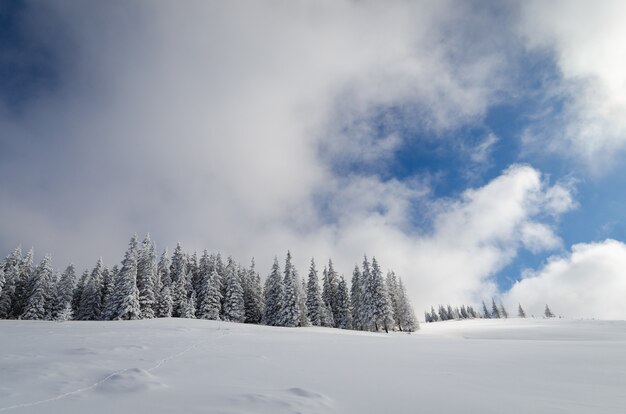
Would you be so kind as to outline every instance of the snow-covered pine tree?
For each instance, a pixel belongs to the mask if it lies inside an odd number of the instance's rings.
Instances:
[[[289,251],[287,253],[284,271],[284,276],[283,281],[284,291],[281,314],[281,319],[280,326],[293,327],[297,326],[299,320],[296,291],[296,284],[293,264],[291,262],[291,255]]]
[[[374,288],[372,282],[371,267],[366,255],[364,259],[362,267],[361,280],[361,301],[362,307],[361,316],[361,320],[364,330],[371,330],[376,327],[375,322]]]
[[[20,276],[22,257],[22,252],[20,247],[18,247],[5,259],[3,268],[5,281],[2,291],[0,294],[0,319],[6,319],[11,316],[11,312],[15,298],[15,294],[16,284]]]
[[[350,299],[348,291],[347,284],[343,276],[340,275],[337,290],[337,306],[338,308],[336,324],[337,327],[343,329],[352,329],[352,318],[350,308]]]
[[[82,291],[80,305],[77,313],[75,317],[79,320],[100,320],[102,317],[102,275],[103,265],[102,258],[100,258],[88,278]]]
[[[171,260],[170,271],[170,275],[172,286],[175,286],[179,280],[183,280],[185,282],[187,270],[187,261],[186,256],[184,252],[180,243],[178,243],[175,249]]]
[[[225,269],[226,287],[226,297],[224,301],[224,308],[223,312],[225,321],[242,322],[245,320],[245,313],[243,293],[243,289],[240,278],[237,271],[235,262],[232,257],[228,257],[227,264]]]
[[[359,330],[363,330],[364,328],[363,320],[362,289],[362,279],[361,272],[356,264],[352,276],[351,285],[351,289],[350,293],[351,299],[351,310],[353,326],[352,329]]]
[[[419,329],[419,325],[413,309],[401,278],[398,278],[397,285],[398,314],[396,321],[396,323],[400,331],[405,331],[412,332]]]
[[[180,318],[185,318],[196,319],[196,297],[195,292],[192,291],[191,297],[185,299],[181,305],[180,314]]]
[[[215,256],[214,265],[217,273],[219,277],[219,284],[222,300],[221,299],[220,316],[223,320],[224,316],[224,308],[226,297],[226,266],[224,263],[220,253],[218,252]]]
[[[80,309],[83,292],[88,280],[90,276],[90,272],[87,270],[85,270],[79,279],[75,289],[74,290],[72,300],[72,307],[73,314],[76,318]]]
[[[159,283],[158,288],[160,292],[164,286],[171,288],[172,282],[170,275],[170,262],[167,248],[165,248],[159,260],[157,267],[157,279]]]
[[[323,300],[322,300],[320,304],[320,314],[321,326],[326,327],[330,327],[332,328],[336,326],[332,312],[330,308],[325,304]]]
[[[451,306],[452,305],[447,305],[446,310],[447,315],[449,320],[456,319],[458,318]]]
[[[491,318],[495,318],[496,319],[501,318],[500,311],[496,303],[494,298],[492,298],[492,303]]]
[[[298,309],[299,320],[297,326],[302,327],[310,326],[311,324],[308,318],[308,314],[306,302],[306,286],[303,279],[299,278],[297,271],[295,271],[296,289],[296,297]]]
[[[64,271],[55,287],[54,298],[54,310],[52,316],[53,319],[58,320],[67,320],[72,318],[73,314],[71,306],[75,281],[75,269],[73,264],[70,264]],[[69,306],[69,313],[67,309]]]
[[[387,332],[391,329],[393,329],[394,323],[391,306],[382,273],[374,256],[372,260],[371,277],[370,276],[373,302],[373,319],[374,327],[377,331],[380,327]]]
[[[508,313],[505,308],[502,302],[500,302],[500,316],[505,319],[508,318]]]
[[[106,266],[104,266],[102,272],[102,287],[101,292],[103,312],[103,317],[106,312],[106,306],[108,299],[112,292],[113,288],[113,281],[114,279],[113,274],[118,271],[117,266],[114,266],[113,271]]]
[[[256,324],[261,323],[263,306],[263,294],[259,275],[255,268],[255,262],[252,258],[250,267],[247,271],[245,276],[244,291],[245,323],[251,323]]]
[[[264,297],[265,306],[263,318],[263,323],[270,326],[280,326],[282,313],[284,289],[283,279],[278,261],[279,260],[275,257],[271,272],[265,282]]]
[[[142,316],[139,303],[139,292],[137,288],[137,269],[138,247],[137,236],[134,235],[131,240],[120,270],[118,279],[120,283],[116,283],[116,290],[117,304],[114,319],[123,320],[129,320],[138,319]]]
[[[394,320],[398,329],[403,330],[400,329],[399,320],[400,316],[398,284],[397,278],[394,271],[388,271],[387,276],[385,281]]]
[[[518,303],[518,317],[521,318],[526,318],[526,314],[522,307],[521,308],[521,304]]]
[[[312,325],[317,326],[321,326],[321,308],[320,308],[322,299],[321,297],[317,272],[314,260],[312,257],[309,271],[307,285],[307,303],[306,301],[308,318]]]
[[[137,286],[139,293],[139,300],[142,319],[151,319],[155,317],[154,309],[156,300],[155,287],[154,282],[156,278],[157,269],[155,248],[153,243],[150,239],[149,233],[143,241],[138,257],[137,278]]]
[[[20,318],[27,320],[47,320],[51,319],[51,313],[50,304],[52,300],[52,291],[53,271],[50,256],[46,255],[37,267],[34,272],[31,291],[29,293],[29,297],[23,312]]]
[[[325,268],[323,272],[323,285],[322,298],[326,305],[331,311],[333,315],[333,319],[337,324],[338,314],[337,297],[338,279],[338,275],[335,270],[331,259],[329,259],[328,267]]]
[[[23,314],[33,288],[34,282],[34,271],[33,266],[34,254],[34,250],[32,247],[25,256],[20,261],[18,277],[16,281],[14,300],[12,304],[11,317],[17,319]]]
[[[172,317],[179,317],[183,318],[185,313],[188,299],[186,285],[186,280],[187,276],[183,274],[184,275],[178,275],[176,279],[173,278],[173,282],[171,294],[172,304]],[[172,275],[174,274],[172,271]]]
[[[483,313],[483,318],[489,319],[490,317],[491,319],[491,315],[483,299],[482,303]]]
[[[552,318],[556,316],[552,313],[552,312],[548,305],[546,304],[545,308],[544,313],[545,318]]]
[[[430,318],[432,322],[436,322],[439,321],[439,317],[435,311],[434,307],[432,305],[431,307]]]
[[[4,271],[3,266],[0,266],[0,298],[2,294],[2,290],[5,282]]]
[[[438,316],[439,316],[439,320],[443,321],[451,319],[446,309],[443,305],[439,305]]]
[[[162,318],[163,317],[171,317],[173,309],[173,303],[169,285],[164,285],[161,290],[159,294],[157,306],[157,316]]]

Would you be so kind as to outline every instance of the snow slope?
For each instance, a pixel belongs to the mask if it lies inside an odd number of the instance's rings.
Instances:
[[[413,334],[375,334],[320,328],[278,328],[186,319],[163,319],[125,322],[72,322],[0,321],[0,412],[15,413],[275,413],[528,413],[626,413],[626,322],[547,320],[496,320],[452,321],[422,325],[422,330]]]

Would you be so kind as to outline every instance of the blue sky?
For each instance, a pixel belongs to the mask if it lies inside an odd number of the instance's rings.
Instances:
[[[626,292],[626,281],[619,270],[626,257],[624,204],[626,129],[626,51],[623,43],[625,8],[619,1],[594,5],[584,2],[398,2],[246,3],[245,7],[197,1],[178,7],[162,2],[69,2],[46,4],[6,1],[0,7],[0,246],[7,254],[15,245],[34,246],[38,256],[50,252],[59,268],[71,261],[88,268],[102,255],[110,266],[120,260],[129,235],[150,233],[160,248],[180,242],[191,251],[206,248],[232,254],[245,263],[254,255],[261,270],[289,248],[303,270],[312,255],[322,262],[331,256],[346,275],[365,252],[404,278],[417,309],[441,302],[476,302],[492,296],[538,308],[548,299],[565,313],[612,317],[626,315],[626,307],[618,302],[606,306],[606,292]],[[607,278],[606,289],[581,302],[594,278]]]

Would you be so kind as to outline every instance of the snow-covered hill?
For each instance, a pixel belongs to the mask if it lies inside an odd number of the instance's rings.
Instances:
[[[340,413],[624,413],[626,408],[626,322],[547,320],[480,320],[426,324],[414,334],[376,334],[320,328],[277,328],[188,319],[161,319],[157,320],[106,322],[72,322],[0,321],[0,412],[29,413]]]

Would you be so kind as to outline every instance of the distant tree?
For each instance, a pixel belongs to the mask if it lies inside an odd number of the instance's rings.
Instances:
[[[309,271],[307,285],[307,303],[306,301],[308,317],[312,325],[317,326],[321,326],[321,303],[322,299],[320,293],[318,277],[314,259],[312,257]]]
[[[364,330],[363,303],[363,293],[362,276],[358,265],[355,265],[353,272],[351,283],[351,289],[350,293],[351,301],[351,310],[353,326],[353,329],[360,330]]]
[[[53,273],[50,256],[46,255],[35,270],[32,286],[29,293],[29,297],[23,312],[21,318],[27,320],[50,320],[52,315],[51,311],[53,280]]]
[[[245,318],[244,322],[247,323],[257,324],[261,322],[263,306],[263,294],[259,275],[255,268],[255,262],[252,258],[250,268],[245,272],[244,285],[244,298]]]
[[[505,308],[501,301],[500,306],[500,314],[502,318],[508,318],[508,313]]]
[[[52,319],[58,320],[62,312],[69,306],[70,310],[71,312],[71,307],[75,281],[75,272],[74,265],[70,264],[61,275],[53,290],[53,305]],[[68,316],[72,319],[72,311]]]
[[[495,318],[496,319],[501,318],[500,311],[496,303],[494,298],[492,298],[492,303],[491,318]]]
[[[350,299],[348,291],[347,284],[344,278],[340,275],[337,290],[337,304],[338,310],[337,315],[338,319],[335,321],[336,327],[343,329],[352,329],[352,318],[350,310]]]
[[[412,306],[409,300],[403,283],[401,278],[398,278],[397,287],[397,298],[398,304],[397,317],[394,316],[397,326],[400,331],[405,331],[412,332],[419,329],[419,325]]]
[[[521,305],[521,304],[518,303],[518,317],[521,318],[526,318],[526,314]]]
[[[224,320],[235,322],[244,322],[245,318],[245,313],[243,293],[243,289],[240,278],[239,278],[234,260],[230,256],[225,270],[226,284],[226,296],[224,302],[224,308],[223,312],[224,316]]]
[[[435,322],[439,321],[439,318],[436,312],[435,311],[434,307],[431,306],[430,319],[431,322]]]
[[[10,315],[13,318],[19,318],[24,312],[34,285],[34,271],[33,267],[34,249],[31,248],[25,256],[19,262],[17,277],[15,281],[15,292]]]
[[[294,268],[291,259],[291,255],[289,251],[287,253],[285,265],[283,282],[284,290],[281,317],[281,326],[293,327],[297,326],[299,319],[297,301],[296,284]]]
[[[131,238],[129,246],[122,263],[122,267],[116,280],[115,287],[115,310],[111,319],[124,320],[140,319],[141,315],[139,300],[139,292],[137,288],[137,264],[138,248],[137,237],[136,235]]]
[[[160,292],[164,286],[171,288],[172,282],[170,275],[170,262],[167,247],[163,252],[159,260],[157,267],[157,272],[158,288]]]
[[[264,297],[265,306],[263,319],[263,323],[270,326],[280,326],[283,306],[284,286],[278,259],[275,257],[271,272],[265,282]]]
[[[158,298],[157,309],[157,317],[171,317],[173,310],[173,302],[169,285],[164,285],[161,290]]]
[[[320,316],[321,326],[324,327],[334,327],[336,326],[332,311],[326,304],[322,299],[322,301],[320,305],[320,311],[321,309]]]
[[[82,292],[79,309],[75,317],[79,320],[100,320],[102,317],[102,277],[103,263],[101,258],[100,258],[87,280]]]
[[[484,301],[482,301],[483,314],[483,318],[484,318],[488,319],[492,317]]]
[[[73,314],[76,318],[80,309],[83,292],[91,273],[87,270],[85,270],[79,279],[75,289],[74,290],[72,300],[72,306]],[[108,310],[111,304],[107,302],[105,309]]]
[[[337,322],[337,299],[338,277],[337,273],[335,272],[332,260],[329,260],[328,267],[324,268],[322,280],[323,278],[322,298],[327,308],[332,312],[335,323]]]
[[[544,316],[547,318],[552,318],[556,316],[552,313],[552,312],[547,304],[546,304],[544,312]]]
[[[20,247],[18,247],[5,259],[3,268],[5,277],[3,288],[0,294],[0,319],[6,319],[11,317],[11,312],[15,301],[16,291],[16,285],[20,278],[22,259],[22,252]]]
[[[155,285],[157,270],[155,247],[148,234],[143,241],[138,257],[137,282],[137,286],[139,293],[139,299],[141,314],[141,318],[146,319],[151,319],[156,316],[154,311],[157,293]]]

